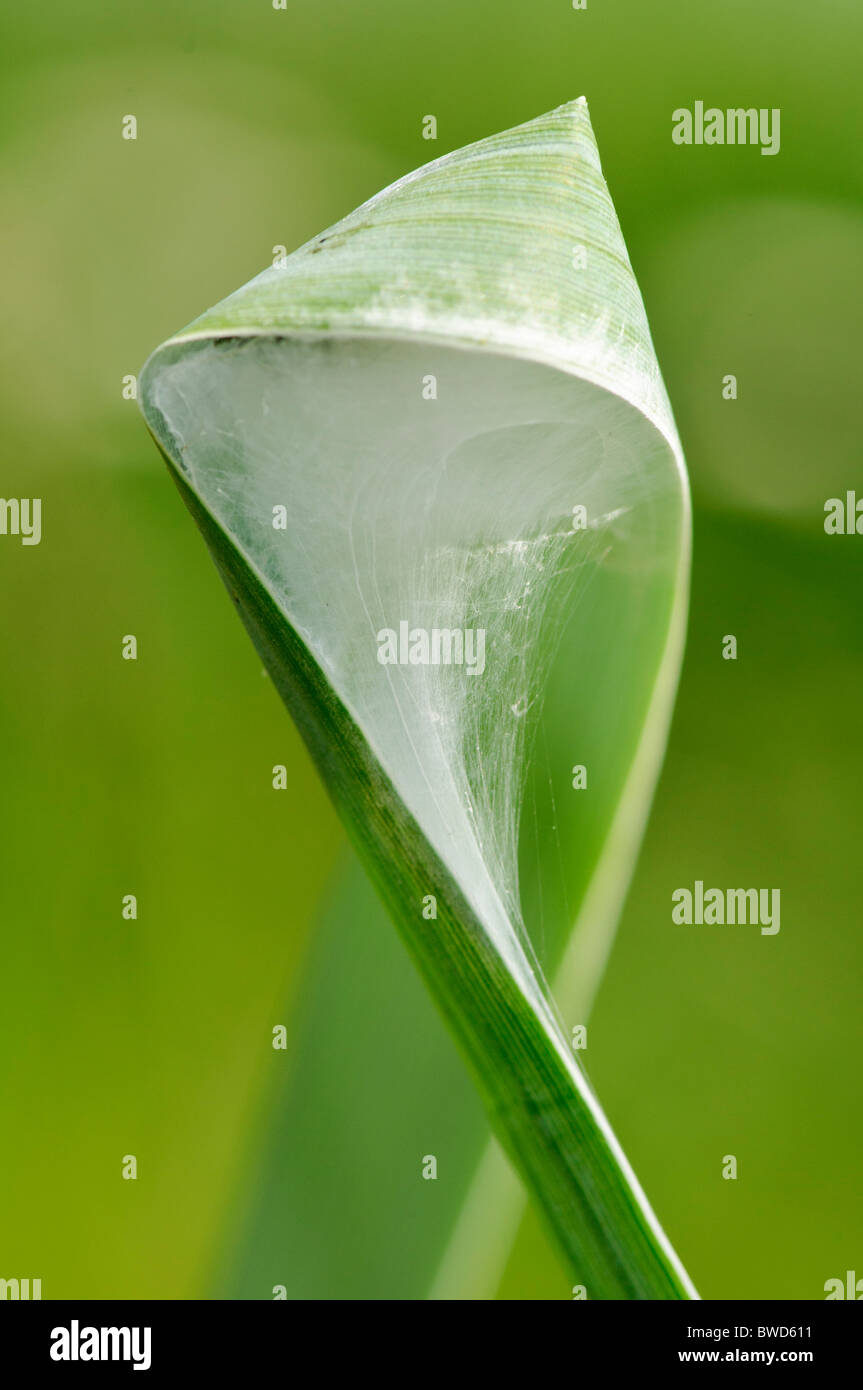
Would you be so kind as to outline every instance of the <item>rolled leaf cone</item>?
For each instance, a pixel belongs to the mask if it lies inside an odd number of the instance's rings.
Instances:
[[[142,411],[262,658],[307,742],[357,848],[464,1056],[485,1102],[493,1129],[541,1211],[572,1274],[594,1299],[697,1297],[632,1172],[567,1039],[563,1017],[587,1005],[603,966],[635,857],[662,755],[682,651],[689,562],[689,506],[683,458],[636,283],[600,166],[586,103],[583,99],[442,158],[400,180],[203,315],[153,353],[141,376]],[[536,939],[536,902],[548,899],[549,859],[562,859],[559,921],[544,960]],[[535,869],[524,868],[522,813],[528,802],[543,833]],[[563,797],[575,746],[600,786]],[[547,769],[552,801],[538,811]],[[537,776],[540,746],[549,766]]]

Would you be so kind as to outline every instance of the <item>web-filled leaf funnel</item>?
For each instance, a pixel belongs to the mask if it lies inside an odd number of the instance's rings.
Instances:
[[[589,1270],[596,1297],[691,1297],[691,1289],[626,1164],[565,1039],[537,961],[556,968],[571,924],[609,934],[629,872],[661,755],[681,653],[689,543],[688,503],[682,458],[637,287],[601,170],[586,105],[582,100],[450,155],[407,176],[222,302],[156,351],[143,370],[142,408],[261,653],[301,727],[365,860],[476,1075],[499,1133],[577,1269]],[[529,806],[535,840],[554,849],[558,910],[550,947],[537,939],[533,914],[548,872],[544,848],[525,867],[525,811]],[[591,811],[569,800],[571,748],[589,739],[606,771]],[[567,709],[582,710],[579,728],[567,729]]]

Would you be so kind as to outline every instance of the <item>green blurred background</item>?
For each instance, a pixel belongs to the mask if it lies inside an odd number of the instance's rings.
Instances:
[[[585,93],[688,456],[695,500],[695,559],[688,649],[669,752],[638,870],[590,1029],[590,1075],[639,1177],[704,1297],[823,1298],[824,1281],[863,1267],[861,1199],[859,825],[863,540],[823,534],[823,502],[863,483],[858,448],[863,169],[857,85],[863,14],[853,3],[591,1],[583,12],[560,0],[348,4],[152,0],[145,10],[82,1],[0,17],[0,163],[4,323],[0,343],[3,496],[43,497],[43,543],[0,539],[2,743],[0,1277],[42,1278],[44,1297],[269,1298],[278,1283],[292,1296],[424,1297],[484,1139],[485,1125],[453,1050],[357,867],[314,773],[122,384],[158,342],[268,264],[419,163]],[[675,931],[669,892],[696,879],[780,886],[784,921],[778,937]],[[701,98],[709,105],[782,108],[782,151],[673,146],[670,112]],[[529,1218],[500,1285],[506,1298],[569,1298],[568,1280]],[[417,1184],[415,1154],[450,1155],[447,1181]],[[289,792],[272,791],[273,764],[289,766]],[[738,635],[739,661],[721,660],[721,636]],[[138,662],[120,660],[125,633],[138,636]],[[738,1156],[739,1180],[721,1180],[724,1154]],[[423,115],[437,115],[438,142],[421,139]],[[123,1155],[137,1155],[138,1181],[121,1180]],[[120,917],[125,893],[138,895],[138,921]],[[724,374],[738,375],[739,399],[722,400]],[[120,139],[124,115],[137,116],[138,140]],[[273,1051],[272,1027],[288,1027],[289,1049]],[[342,1074],[338,1096],[321,1078]]]

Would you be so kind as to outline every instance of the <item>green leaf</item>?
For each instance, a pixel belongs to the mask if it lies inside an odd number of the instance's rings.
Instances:
[[[312,752],[350,834],[474,1076],[497,1136],[544,1215],[572,1274],[592,1298],[683,1298],[696,1296],[614,1137],[568,1039],[568,1031],[600,971],[633,863],[663,748],[682,649],[689,556],[689,512],[683,460],[636,285],[597,157],[586,105],[583,100],[445,157],[395,184],[219,305],[157,351],[142,373],[143,412],[249,632]],[[549,970],[559,979],[556,1005],[544,981]]]

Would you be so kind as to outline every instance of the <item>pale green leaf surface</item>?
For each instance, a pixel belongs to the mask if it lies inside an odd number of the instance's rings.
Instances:
[[[362,855],[473,1073],[497,1133],[541,1209],[573,1274],[593,1297],[691,1297],[694,1293],[642,1193],[567,1042],[566,1028],[583,1019],[629,877],[664,742],[682,642],[689,546],[688,502],[681,454],[635,282],[599,165],[585,103],[581,101],[443,159],[401,181],[231,297],[153,355],[143,377],[143,410],[259,650],[301,728]],[[487,665],[482,671],[431,665],[380,666],[375,634],[400,622],[488,633]],[[590,792],[571,791],[572,764],[588,765]],[[425,895],[437,897],[436,921],[420,914]],[[439,399],[424,400],[420,385],[433,374]],[[587,508],[588,529],[572,529],[576,505]],[[288,529],[273,529],[273,508],[286,507]],[[557,978],[557,1007],[551,1002],[542,967]]]

